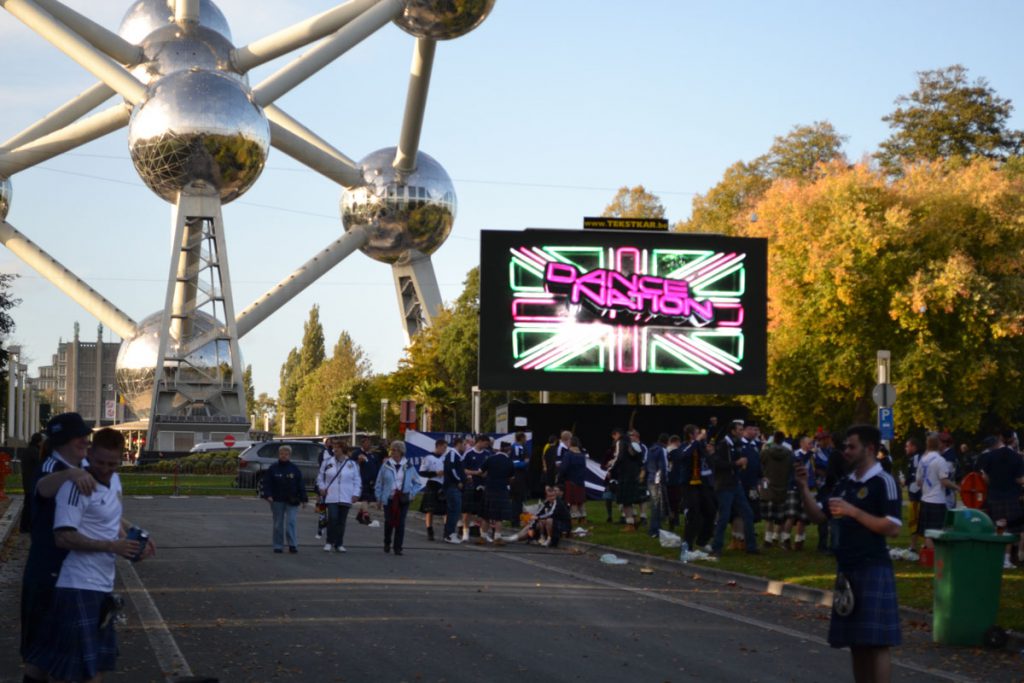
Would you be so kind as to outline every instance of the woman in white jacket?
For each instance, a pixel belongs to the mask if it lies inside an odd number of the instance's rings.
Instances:
[[[347,552],[343,545],[346,522],[351,504],[358,501],[362,486],[358,461],[350,458],[351,448],[347,445],[336,444],[332,455],[325,457],[318,474],[316,484],[319,491],[327,506],[328,511],[327,532],[327,542],[324,546],[324,551]]]

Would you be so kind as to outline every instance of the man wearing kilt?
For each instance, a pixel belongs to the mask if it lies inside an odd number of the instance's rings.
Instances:
[[[441,458],[447,453],[449,446],[443,438],[435,441],[435,448],[433,453],[426,456],[420,464],[419,474],[426,480],[426,484],[421,501],[420,512],[424,514],[428,540],[436,540],[432,523],[434,515],[443,516],[446,512],[445,501],[443,489],[444,475],[444,464]]]
[[[784,439],[782,432],[776,432],[771,443],[766,445],[761,454],[761,461],[764,478],[759,497],[761,517],[765,522],[765,531],[764,544],[767,549],[777,542],[787,550],[791,548],[790,533],[794,522],[795,512],[789,505],[788,497],[790,480],[792,479],[794,458],[790,451],[783,445]]]
[[[116,614],[112,593],[115,576],[115,556],[138,559],[152,554],[154,546],[148,543],[143,549],[138,541],[121,538],[128,525],[122,518],[121,487],[116,471],[123,455],[124,437],[118,432],[108,428],[96,433],[90,453],[88,471],[98,484],[92,494],[84,495],[71,481],[65,482],[57,493],[54,520],[54,533],[56,545],[69,551],[58,576],[52,604],[46,619],[44,631],[29,653],[28,660],[35,666],[47,672],[51,681],[101,681],[103,672],[115,669],[118,652],[114,623]]]
[[[468,542],[470,534],[470,516],[475,516],[481,536],[478,542],[482,544],[487,534],[487,524],[484,518],[484,480],[482,474],[482,465],[492,453],[489,448],[490,440],[486,435],[477,435],[473,447],[466,450],[463,456],[463,467],[468,479],[463,490],[462,510],[463,514],[463,542]]]
[[[1024,482],[1024,460],[1021,455],[1006,444],[1014,442],[1012,431],[1001,436],[1002,442],[997,447],[981,456],[979,467],[988,486],[986,505],[986,511],[993,520],[1009,534],[1008,540],[1016,540],[1024,529],[1024,507],[1021,503],[1022,489]],[[1011,543],[1008,547],[1008,553],[1004,558],[1004,569],[1012,569],[1014,557],[1020,562],[1020,547]]]
[[[836,556],[838,573],[828,638],[830,645],[835,648],[850,647],[854,679],[859,683],[888,683],[891,675],[890,647],[901,643],[900,622],[893,569],[885,538],[898,536],[901,528],[901,494],[895,479],[883,470],[876,458],[881,439],[879,429],[868,425],[857,425],[847,431],[842,458],[851,468],[851,473],[837,483],[825,508],[820,507],[808,486],[808,470],[799,464],[795,474],[809,519],[817,524],[831,518],[837,522]]]
[[[501,535],[502,522],[510,516],[511,502],[509,491],[509,486],[515,474],[514,464],[510,456],[511,444],[503,443],[500,450],[488,457],[481,466],[485,479],[485,502],[483,515],[493,531],[494,545],[505,545]]]

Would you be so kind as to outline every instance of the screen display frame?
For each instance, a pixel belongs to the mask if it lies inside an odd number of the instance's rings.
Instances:
[[[487,390],[609,392],[627,393],[752,395],[765,393],[767,386],[767,239],[700,234],[542,229],[533,228],[522,231],[481,230],[479,386]],[[622,356],[624,343],[634,359],[643,353],[644,369],[614,371],[604,366],[592,371],[515,367],[525,361],[522,353],[518,359],[515,340],[524,338],[524,302],[512,284],[519,277],[514,273],[535,261],[533,283],[551,255],[550,248],[562,255],[575,248],[602,257],[611,268],[592,268],[591,278],[608,277],[619,289],[630,286],[626,280],[606,271],[620,272],[628,277],[636,270],[626,258],[642,259],[638,275],[651,275],[640,282],[635,278],[630,281],[652,291],[659,289],[687,292],[676,277],[650,266],[656,254],[700,253],[702,278],[742,278],[742,295],[723,298],[722,314],[734,316],[724,333],[738,335],[740,352],[733,357],[703,346],[712,328],[698,329],[704,322],[700,317],[706,309],[707,298],[667,297],[661,307],[658,296],[632,298],[639,311],[602,309],[600,314],[593,312],[594,287],[574,290],[576,298],[592,299],[578,303],[579,316],[620,333],[633,336],[624,341],[610,341]],[[658,341],[658,353],[679,363],[688,356],[718,370],[691,374],[649,370],[646,359],[655,358],[649,345]],[[553,295],[569,311],[569,284],[576,275],[584,275],[591,266],[550,267],[552,278],[562,279],[561,292]],[[686,314],[695,323],[673,327],[664,321]],[[692,346],[686,332],[701,332],[699,347]],[[605,322],[608,317],[622,316],[617,323]],[[544,291],[549,293],[551,281],[544,279]],[[642,339],[643,352],[632,348]],[[741,274],[732,266],[741,263]],[[525,249],[520,257],[512,252]],[[724,266],[716,271],[716,260]],[[681,347],[668,344],[674,339]]]

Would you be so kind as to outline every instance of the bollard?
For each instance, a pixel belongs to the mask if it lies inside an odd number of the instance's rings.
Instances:
[[[0,500],[6,500],[7,498],[5,491],[5,478],[14,471],[10,465],[11,456],[5,452],[0,452]]]

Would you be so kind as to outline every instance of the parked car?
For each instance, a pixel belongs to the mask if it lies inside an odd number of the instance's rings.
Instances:
[[[238,440],[231,448],[224,445],[223,441],[202,442],[197,444],[190,449],[189,453],[202,453],[218,451],[241,451],[248,448],[257,443],[250,440]]]
[[[242,452],[239,456],[236,484],[238,488],[255,488],[262,498],[262,486],[263,472],[272,464],[278,461],[278,449],[286,444],[292,447],[291,460],[301,470],[305,487],[311,491],[315,489],[315,482],[323,456],[327,449],[321,444],[308,441],[294,440],[274,440],[255,444]]]

